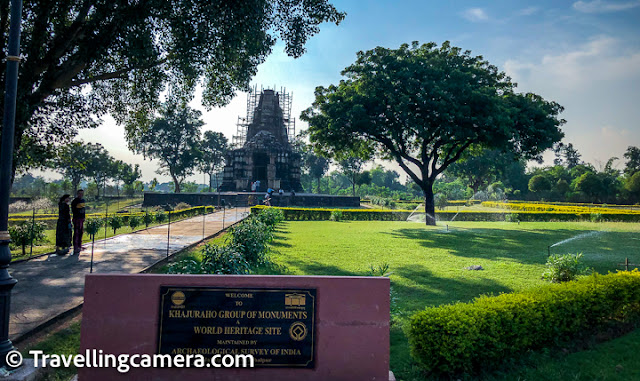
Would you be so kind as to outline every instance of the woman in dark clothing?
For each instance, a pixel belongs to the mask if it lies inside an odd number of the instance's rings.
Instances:
[[[59,213],[56,230],[56,253],[60,255],[67,254],[71,245],[71,238],[72,236],[71,227],[70,206],[69,208],[70,194],[65,194],[60,198],[58,206],[59,206]]]

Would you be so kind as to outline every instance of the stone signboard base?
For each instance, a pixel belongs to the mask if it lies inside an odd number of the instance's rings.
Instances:
[[[80,381],[123,380],[196,380],[233,381],[276,380],[280,381],[359,380],[393,380],[389,367],[389,279],[377,277],[282,276],[180,275],[125,275],[91,274],[86,277],[81,337],[81,353],[95,349],[110,354],[155,354],[158,349],[161,286],[199,289],[203,287],[238,289],[278,289],[283,290],[300,289],[315,290],[314,335],[314,357],[313,368],[263,367],[250,369],[228,368],[166,368],[132,369],[126,373],[119,373],[116,369],[94,368],[80,368],[78,376]],[[189,303],[187,292],[186,302],[183,294],[172,295],[170,299],[173,307]],[[221,310],[222,306],[210,306],[212,311]],[[286,302],[295,305],[300,299],[292,299]]]

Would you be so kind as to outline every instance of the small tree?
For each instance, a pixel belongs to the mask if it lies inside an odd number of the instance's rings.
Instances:
[[[124,221],[122,217],[118,215],[114,215],[108,219],[108,224],[113,230],[114,236],[116,233],[117,229],[119,229],[124,225]]]
[[[148,212],[149,211],[145,211],[144,215],[142,216],[142,220],[145,225],[145,228],[148,228],[151,223],[153,223],[154,219],[154,215],[153,214]]]
[[[132,230],[133,231],[139,226],[142,224],[141,218],[137,216],[133,215],[132,214],[129,218],[129,219],[128,223]]]
[[[173,180],[175,193],[181,193],[181,185],[185,178],[193,174],[201,156],[199,148],[200,128],[205,124],[201,119],[201,112],[179,104],[174,101],[170,101],[163,105],[161,116],[157,118],[150,124],[141,137],[139,142],[134,148],[137,153],[141,153],[146,157],[159,160],[158,174],[169,174]]]
[[[167,220],[167,216],[168,217],[166,212],[165,212],[160,211],[155,214],[155,219],[158,223],[162,223]]]
[[[215,173],[219,171],[223,168],[225,156],[228,150],[228,140],[221,132],[205,131],[200,145],[201,155],[198,165],[199,170],[209,176],[209,192],[212,191],[213,180]]]
[[[45,225],[39,222],[32,223],[31,221],[26,220],[20,222],[16,225],[8,227],[12,243],[22,248],[22,255],[26,256],[26,246],[30,245],[32,241],[36,244],[46,241],[45,229],[46,229]]]

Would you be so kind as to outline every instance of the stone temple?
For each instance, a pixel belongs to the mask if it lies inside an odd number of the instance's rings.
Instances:
[[[226,158],[226,163],[223,174],[223,181],[218,190],[225,192],[234,192],[251,191],[251,182],[260,181],[259,193],[270,188],[277,190],[301,192],[300,172],[301,158],[299,154],[293,151],[290,141],[295,135],[295,121],[290,118],[291,106],[291,95],[282,90],[278,92],[272,89],[262,89],[258,92],[257,88],[252,88],[249,93],[247,101],[247,118],[239,118],[237,134],[234,138],[234,144],[237,148],[230,151]]]

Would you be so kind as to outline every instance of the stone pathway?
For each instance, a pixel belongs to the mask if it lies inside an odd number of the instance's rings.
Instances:
[[[54,317],[83,303],[84,281],[85,275],[90,271],[91,245],[89,242],[79,256],[47,256],[16,264],[10,266],[10,273],[18,282],[12,292],[11,301],[10,338],[14,339]],[[129,234],[124,234],[95,242],[93,271],[101,273],[137,273],[161,259],[167,256],[167,224]],[[170,230],[169,255],[203,239],[203,216],[198,216],[171,224]],[[224,228],[244,218],[249,212],[249,208],[239,208],[207,215],[204,219],[204,236],[210,236],[222,230],[224,217]]]

